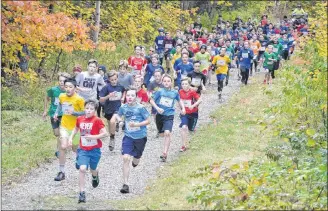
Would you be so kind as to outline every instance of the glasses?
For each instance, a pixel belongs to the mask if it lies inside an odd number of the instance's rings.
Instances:
[[[154,50],[149,50],[150,52],[154,52]]]

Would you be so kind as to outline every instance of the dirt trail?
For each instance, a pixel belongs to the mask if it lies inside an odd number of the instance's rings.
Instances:
[[[99,165],[100,184],[96,189],[92,189],[90,172],[87,175],[86,193],[87,199],[87,204],[78,204],[78,172],[75,168],[75,154],[71,153],[67,154],[66,175],[66,179],[60,183],[53,180],[56,175],[58,170],[58,160],[55,160],[51,163],[45,164],[38,168],[27,176],[24,180],[17,184],[13,184],[9,186],[2,187],[2,209],[10,210],[33,209],[113,209],[113,206],[100,200],[124,200],[135,197],[143,193],[148,184],[153,180],[157,178],[157,170],[166,166],[179,157],[181,144],[179,128],[180,120],[177,113],[174,120],[173,137],[168,157],[167,163],[162,163],[159,158],[163,149],[163,138],[155,138],[156,134],[156,129],[153,120],[148,129],[148,141],[140,164],[137,168],[131,169],[130,178],[130,194],[123,195],[119,191],[122,185],[122,161],[120,152],[122,136],[121,131],[116,137],[116,145],[113,152],[109,151],[107,142],[105,142],[102,151],[102,156]],[[217,95],[217,87],[214,74],[212,77],[212,85],[207,85],[207,91],[204,95],[204,100],[200,107],[200,115],[197,127],[212,122],[209,118],[210,113],[226,103],[232,94],[238,92],[241,82],[236,80],[236,70],[232,70],[228,86],[224,87],[223,94],[223,102],[219,103]]]

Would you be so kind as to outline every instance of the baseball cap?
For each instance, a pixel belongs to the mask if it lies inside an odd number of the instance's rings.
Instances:
[[[105,74],[106,72],[106,66],[103,65],[99,65],[98,70],[99,72],[100,70],[103,71]]]

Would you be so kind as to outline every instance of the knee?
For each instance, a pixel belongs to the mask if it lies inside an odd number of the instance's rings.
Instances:
[[[61,143],[60,148],[62,150],[66,150],[68,146],[68,144],[66,143]]]
[[[123,162],[130,162],[131,158],[131,156],[126,154],[124,155],[123,156]]]
[[[79,172],[84,173],[86,173],[86,168],[87,170],[86,165],[81,165],[79,171]]]
[[[188,131],[188,127],[185,125],[182,126],[182,131],[187,132]]]
[[[171,133],[169,130],[165,130],[164,133],[165,138],[166,137],[170,137]]]

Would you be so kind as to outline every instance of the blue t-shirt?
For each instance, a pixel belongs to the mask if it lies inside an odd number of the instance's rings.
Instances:
[[[156,37],[155,40],[155,46],[157,46],[156,50],[159,51],[164,51],[164,40],[165,36],[160,36],[160,35]]]
[[[193,67],[193,63],[189,62],[188,61],[185,65],[182,61],[180,64],[178,64],[176,69],[175,69],[177,72],[177,78],[180,78],[181,80],[181,75],[183,75],[187,76],[189,72],[190,73],[193,72],[194,68]]]
[[[289,50],[293,45],[293,41],[289,41],[287,38],[287,40],[283,40],[280,42],[283,47],[283,50]]]
[[[115,93],[114,96],[106,100],[104,106],[104,112],[107,114],[111,114],[116,113],[121,105],[121,99],[123,94],[125,90],[123,86],[118,85],[116,86],[112,86],[108,83],[105,87],[103,87],[99,94],[99,97],[104,97],[113,92]]]
[[[159,64],[155,66],[151,63],[149,64],[147,64],[145,71],[146,72],[144,78],[144,82],[148,87],[150,80],[151,76],[152,77],[155,70],[160,69],[162,71],[162,75],[164,72],[164,68],[160,65]]]
[[[147,128],[146,126],[136,127],[129,127],[129,123],[132,122],[139,123],[144,121],[149,118],[150,114],[142,104],[136,103],[136,105],[132,106],[130,106],[127,104],[122,105],[119,109],[118,114],[120,117],[124,117],[125,123],[125,128],[124,132],[125,136],[127,136],[133,139],[140,139],[146,137],[147,137]]]
[[[182,58],[181,57],[177,59],[174,63],[173,67],[176,71],[177,66],[181,63],[182,63]],[[191,62],[192,64],[193,60],[194,59],[189,58],[188,61],[189,62]]]
[[[163,88],[161,88],[153,94],[152,98],[153,98],[155,102],[158,107],[163,109],[165,111],[160,115],[171,116],[169,115],[174,115],[175,109],[174,110],[175,100],[180,101],[180,97],[178,91],[176,90],[170,90]]]
[[[253,59],[254,55],[253,51],[249,49],[242,48],[239,52],[238,54],[238,58],[240,66],[241,67],[250,68],[251,64],[251,60]],[[241,60],[239,59],[244,58]]]

